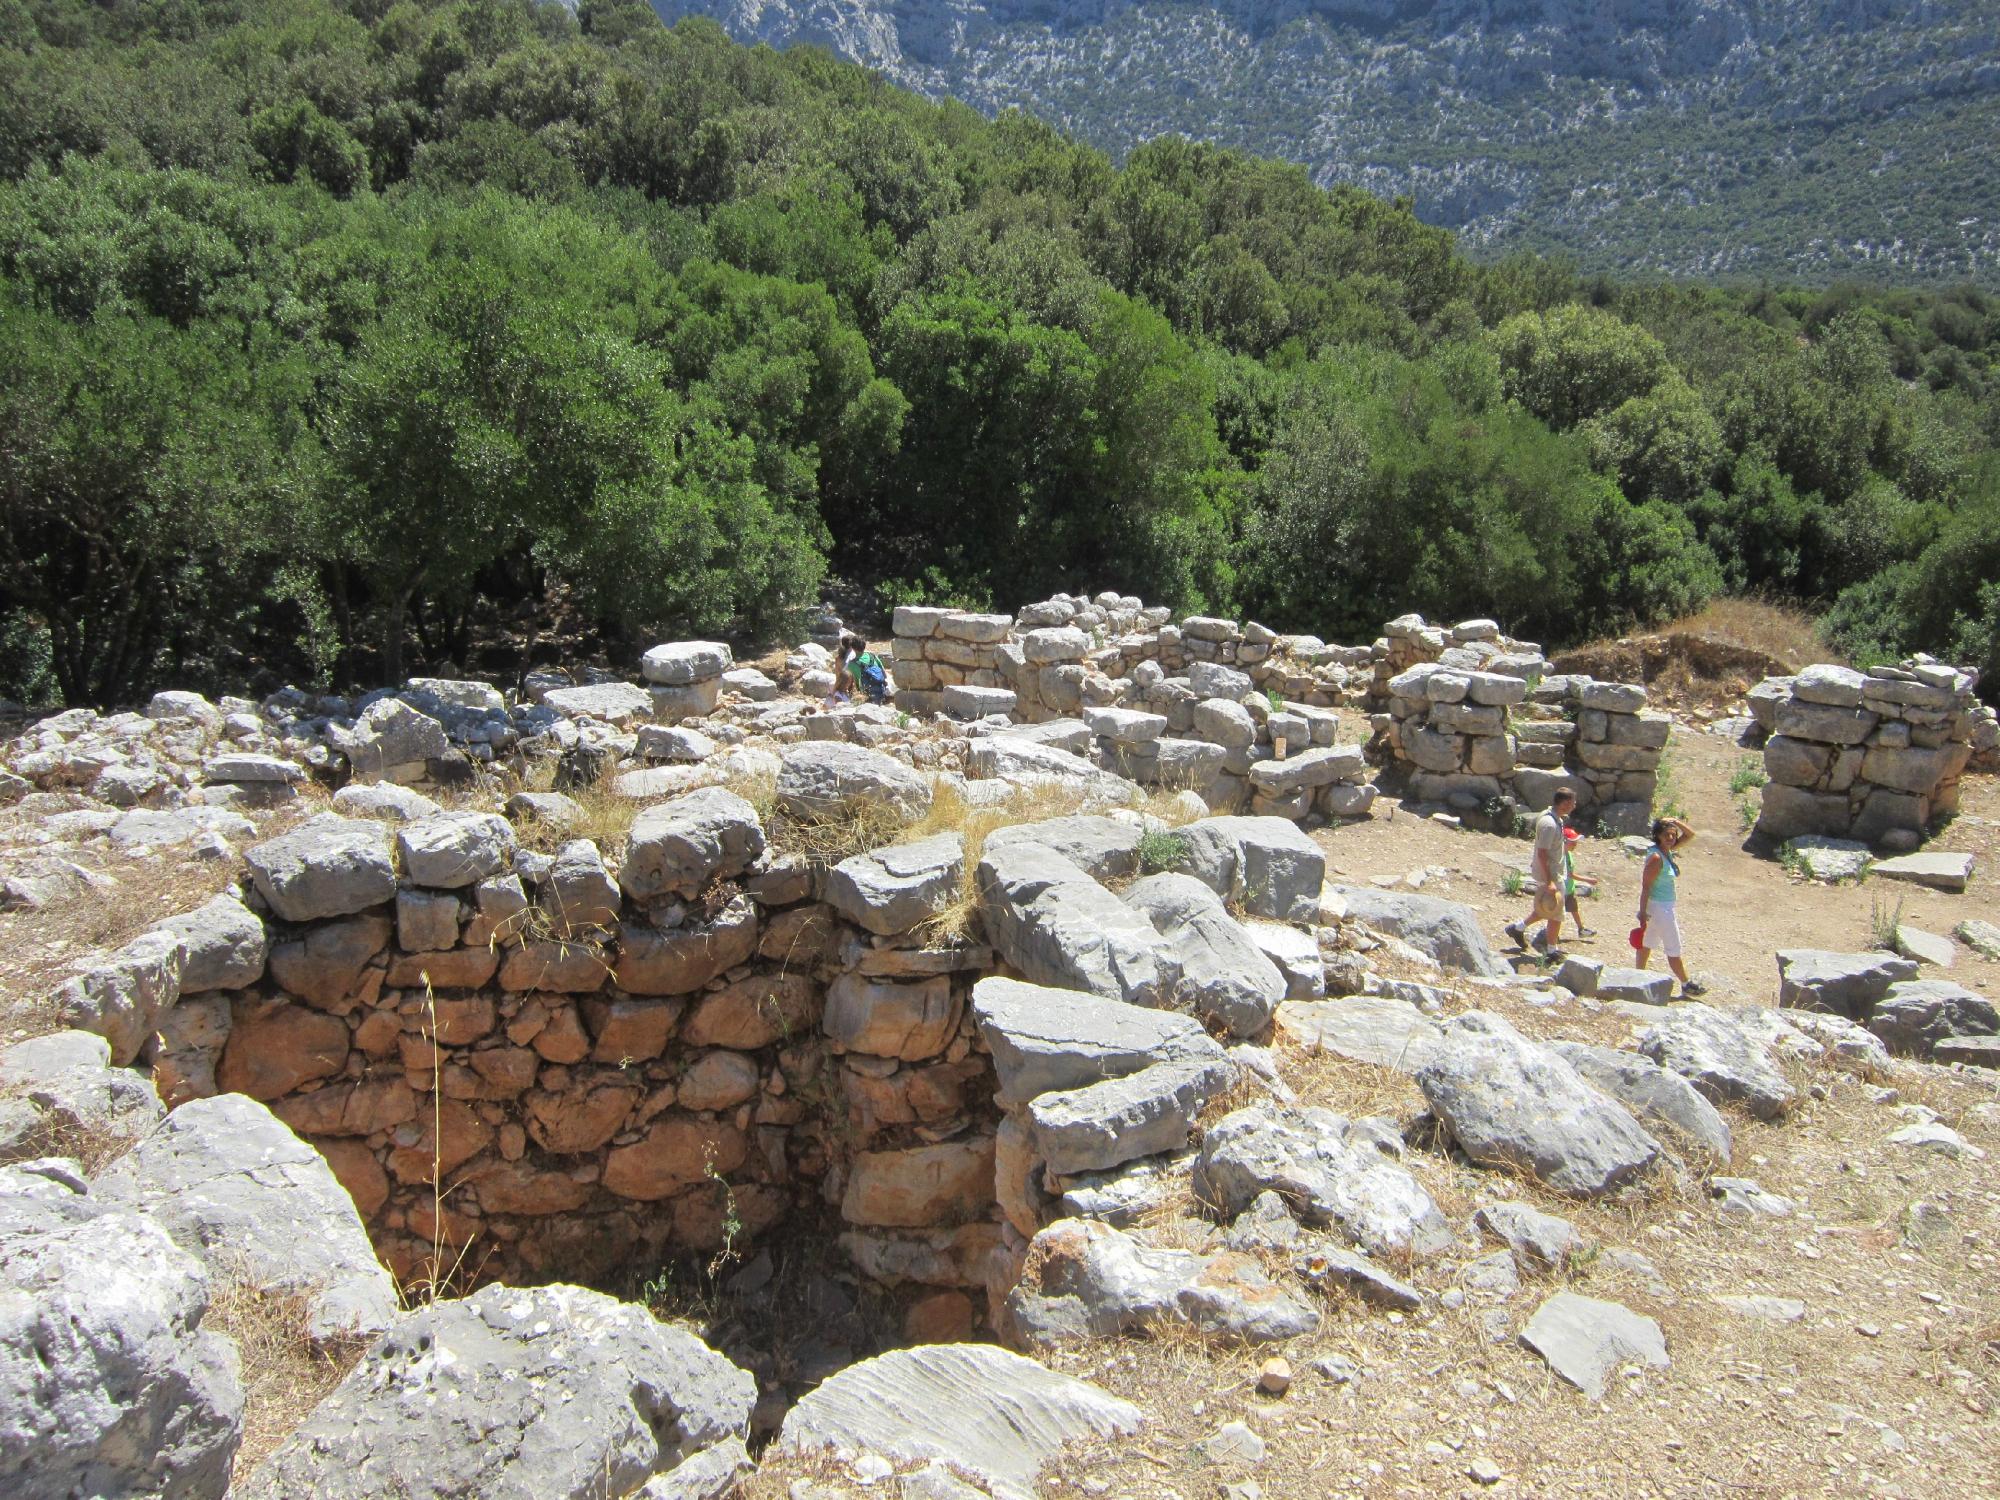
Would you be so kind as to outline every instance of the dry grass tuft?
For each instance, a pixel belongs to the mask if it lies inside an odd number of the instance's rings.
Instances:
[[[799,855],[816,864],[833,865],[849,857],[890,844],[906,842],[920,835],[913,831],[917,825],[890,803],[869,799],[850,799],[824,815],[805,819],[777,810],[765,820],[768,838],[778,849]]]
[[[162,921],[195,909],[228,886],[238,867],[235,860],[198,860],[172,856],[119,859],[97,871],[115,883],[104,888],[88,887],[70,899],[35,910],[0,915],[0,1035],[29,1036],[61,1029],[52,1003],[53,992],[95,953],[120,947]]]
[[[86,1123],[70,1118],[53,1118],[47,1110],[39,1110],[43,1125],[23,1144],[20,1155],[65,1158],[76,1161],[86,1178],[93,1178],[135,1146],[140,1138],[138,1134],[110,1129],[100,1122]],[[0,1085],[0,1099],[21,1098],[27,1090],[19,1085]]]
[[[242,1277],[222,1274],[215,1281],[204,1326],[230,1336],[239,1350],[245,1401],[242,1442],[235,1459],[235,1474],[246,1477],[278,1447],[347,1374],[367,1346],[366,1339],[321,1343],[310,1336],[309,1299],[301,1292],[258,1288]]]
[[[1295,1050],[1288,1047],[1280,1052],[1280,1071],[1297,1093],[1302,1104],[1323,1107],[1348,1118],[1387,1116],[1407,1122],[1425,1110],[1425,1100],[1409,1076],[1390,1067],[1353,1061],[1332,1052]]]
[[[1698,612],[1667,625],[1661,633],[1691,635],[1784,659],[1796,669],[1817,662],[1842,662],[1846,660],[1822,636],[1816,616],[1796,605],[1753,598],[1728,597],[1713,599]]]

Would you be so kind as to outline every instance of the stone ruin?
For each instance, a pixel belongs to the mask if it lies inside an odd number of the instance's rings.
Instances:
[[[1371,645],[1347,647],[1218,618],[1195,617],[1173,624],[1168,611],[1108,592],[1093,599],[1061,595],[1009,616],[907,606],[894,612],[894,665],[899,709],[984,724],[1056,725],[1039,738],[1143,785],[1194,791],[1212,805],[1301,820],[1364,817],[1378,795],[1366,767],[1386,764],[1418,802],[1469,814],[1503,802],[1531,811],[1546,807],[1556,784],[1569,784],[1600,829],[1621,834],[1645,831],[1669,726],[1665,715],[1646,713],[1644,687],[1551,673],[1539,645],[1510,639],[1487,619],[1441,628],[1410,614],[1390,622]],[[1372,741],[1339,746],[1340,708],[1368,711]],[[1088,734],[1065,732],[1078,716]]]
[[[1297,1107],[1275,1070],[1270,1041],[1409,1073],[1465,1156],[1583,1199],[1616,1190],[1685,1150],[1725,1164],[1734,1148],[1720,1105],[1770,1119],[1791,1108],[1800,1058],[1883,1076],[1890,1054],[1979,1060],[2000,1036],[1984,998],[1871,955],[1780,953],[1785,1011],[1663,1008],[1626,1047],[1532,1042],[1495,1014],[1444,1015],[1431,985],[1374,973],[1374,952],[1549,1005],[1661,998],[1636,977],[1572,959],[1557,975],[1513,974],[1463,906],[1406,892],[1326,884],[1325,856],[1300,821],[1367,814],[1379,767],[1413,798],[1464,810],[1498,798],[1536,807],[1562,777],[1614,828],[1650,801],[1666,726],[1636,687],[1548,675],[1539,651],[1478,620],[1445,630],[1406,616],[1369,647],[1337,648],[1218,621],[1154,622],[1135,600],[1098,597],[993,617],[898,612],[898,684],[939,695],[940,722],[866,704],[823,713],[710,642],[647,652],[643,686],[587,674],[532,674],[514,699],[486,684],[422,679],[357,701],[285,692],[259,703],[162,693],[141,715],[56,715],[7,748],[2,795],[31,815],[44,851],[10,863],[8,901],[48,905],[94,882],[82,845],[242,865],[227,890],[88,965],[53,997],[64,1031],[0,1050],[0,1270],[21,1281],[9,1244],[35,1245],[34,1297],[88,1322],[101,1257],[136,1266],[127,1303],[195,1308],[155,1334],[146,1391],[173,1390],[179,1437],[149,1437],[188,1495],[222,1495],[235,1436],[217,1337],[195,1326],[211,1272],[305,1293],[315,1334],[382,1336],[375,1353],[236,1494],[376,1494],[440,1465],[469,1493],[502,1448],[541,1494],[717,1498],[746,1470],[753,1423],[783,1444],[846,1443],[921,1460],[930,1412],[986,1396],[1033,1413],[1034,1440],[968,1438],[959,1452],[992,1495],[1016,1493],[1063,1438],[1134,1431],[1139,1410],[974,1338],[988,1333],[1029,1352],[1176,1319],[1226,1341],[1278,1341],[1315,1327],[1314,1287],[1408,1311],[1428,1295],[1403,1277],[1488,1231],[1509,1245],[1537,1210],[1493,1203],[1457,1227],[1402,1163],[1411,1146],[1391,1122]],[[728,1358],[575,1280],[609,1284],[674,1257],[746,1254],[786,1231],[815,1236],[904,1313],[905,1348],[822,1378]],[[998,823],[813,857],[785,835],[872,808],[913,829],[947,793]],[[499,812],[448,810],[434,797],[503,771],[639,804],[622,844],[586,838],[587,808],[561,791],[516,791]],[[633,1414],[650,1447],[571,1441],[559,1410],[626,1410],[640,1370],[675,1414]],[[32,1472],[59,1494],[103,1446],[85,1427],[33,1434]],[[47,1154],[85,1123],[143,1139],[95,1175]],[[494,1445],[443,1442],[420,1412],[442,1400],[493,1412]],[[1144,1225],[1188,1200],[1210,1221],[1193,1250],[1150,1244]],[[1875,675],[1850,711],[1917,707],[1926,678]],[[1591,1387],[1551,1332],[1559,1292],[1521,1334],[1568,1380]],[[502,1283],[400,1314],[391,1275],[405,1285]],[[806,647],[784,669],[807,692],[832,685],[824,648]],[[1947,723],[1907,723],[1911,750],[1990,720],[1961,707]],[[1081,811],[1014,822],[1005,810],[1054,787]],[[340,781],[329,810],[273,832],[320,780]],[[1338,744],[1339,710],[1370,714],[1372,745]]]
[[[1959,780],[1978,751],[1991,755],[2000,742],[1993,711],[1972,698],[1977,676],[1921,656],[1897,665],[1860,670],[1827,664],[1811,666],[1794,677],[1767,678],[1747,695],[1762,734],[1766,777],[1757,832],[1777,842],[1811,836],[1848,839],[1893,849],[1914,849],[1936,820],[1957,812]]]
[[[963,839],[948,833],[820,865],[771,851],[756,808],[733,792],[708,787],[641,812],[616,867],[586,838],[537,854],[495,813],[439,813],[396,824],[324,814],[246,851],[247,884],[113,952],[56,996],[63,1023],[108,1038],[114,1064],[145,1063],[169,1107],[220,1094],[254,1098],[323,1155],[359,1210],[382,1258],[405,1284],[436,1274],[439,1250],[475,1280],[606,1279],[619,1267],[720,1250],[731,1234],[749,1240],[823,1200],[836,1204],[844,1249],[860,1268],[891,1283],[982,1289],[1002,1233],[994,1210],[995,1078],[970,997],[981,974],[1014,973],[1034,1005],[1054,1003],[1040,985],[1149,1007],[1190,988],[1193,1013],[1228,1036],[1262,1033],[1280,999],[1321,993],[1312,939],[1281,922],[1315,914],[1325,862],[1313,843],[1281,820],[1206,818],[1177,832],[1185,872],[1138,880],[1121,901],[1098,881],[1137,879],[1142,819],[1082,815],[995,832],[980,858],[972,931],[941,938],[926,926],[968,887]],[[776,788],[783,815],[822,817],[855,798],[895,799],[920,814],[930,789],[899,761],[856,746],[807,743],[788,752]],[[1197,1022],[1183,1022],[1208,1071],[1172,1114],[1182,1131],[1228,1070]],[[1133,1135],[1055,1158],[1076,1170],[1110,1168],[1151,1149]],[[1239,928],[1224,900],[1266,921]]]
[[[1504,640],[1490,621],[1469,622],[1446,632],[1408,615],[1388,626],[1388,647],[1378,668],[1377,699],[1387,704],[1374,721],[1395,763],[1408,773],[1407,791],[1415,800],[1468,810],[1495,806],[1543,810],[1560,786],[1578,793],[1578,813],[1605,834],[1641,835],[1649,825],[1659,765],[1673,726],[1666,714],[1647,712],[1644,686],[1548,673],[1538,647]]]

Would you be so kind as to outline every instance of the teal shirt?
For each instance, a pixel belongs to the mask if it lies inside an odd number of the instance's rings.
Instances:
[[[1672,904],[1676,902],[1678,868],[1674,857],[1656,844],[1652,851],[1660,857],[1660,868],[1649,891],[1649,901],[1660,904]]]

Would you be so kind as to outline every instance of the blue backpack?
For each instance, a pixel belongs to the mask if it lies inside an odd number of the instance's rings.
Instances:
[[[880,659],[873,652],[863,652],[850,663],[849,670],[855,682],[872,701],[880,702],[887,698],[888,690],[888,677]]]

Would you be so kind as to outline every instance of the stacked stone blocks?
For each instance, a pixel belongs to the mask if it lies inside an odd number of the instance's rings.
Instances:
[[[975,1048],[965,997],[991,953],[972,944],[927,944],[912,932],[957,889],[964,867],[955,836],[913,856],[887,849],[826,870],[768,850],[754,810],[734,794],[711,788],[648,808],[634,824],[623,866],[614,870],[587,839],[543,855],[520,847],[502,817],[445,813],[400,828],[328,816],[249,852],[254,891],[239,913],[268,949],[268,963],[232,965],[187,980],[233,987],[186,995],[156,1016],[147,1053],[171,1103],[225,1091],[255,1097],[323,1153],[355,1201],[383,1258],[406,1281],[434,1273],[438,1249],[477,1278],[603,1277],[619,1266],[759,1235],[834,1183],[856,1262],[910,1280],[977,1286],[996,1236],[986,1067]]]
[[[1778,842],[1805,835],[1850,838],[1874,844],[1913,846],[1936,820],[1957,810],[1960,777],[1972,761],[1978,740],[1996,737],[1991,719],[1971,697],[1977,676],[1919,656],[1899,665],[1860,670],[1829,664],[1814,665],[1792,678],[1769,678],[1750,694],[1751,709],[1768,736],[1763,750],[1767,777],[1757,831]]]

